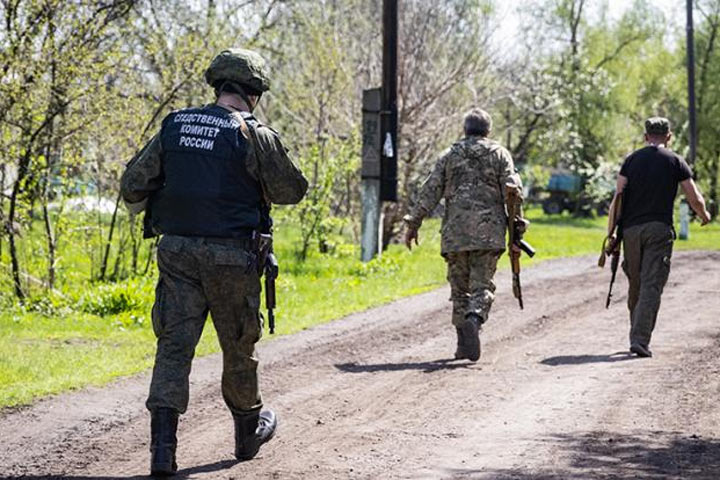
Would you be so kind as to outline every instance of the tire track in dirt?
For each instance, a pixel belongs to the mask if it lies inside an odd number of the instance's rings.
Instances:
[[[263,391],[267,405],[280,413],[280,432],[255,461],[238,464],[232,461],[232,424],[219,392],[219,356],[195,360],[190,411],[181,420],[178,452],[182,478],[550,478],[718,478],[720,455],[717,403],[720,366],[717,315],[720,298],[702,291],[719,291],[718,254],[680,253],[676,257],[654,340],[656,357],[647,361],[627,357],[627,323],[623,280],[620,276],[611,310],[602,309],[609,274],[592,267],[591,257],[547,262],[523,272],[527,310],[520,313],[510,292],[508,271],[499,273],[497,302],[483,336],[483,357],[477,364],[449,361],[454,349],[447,288],[427,293],[261,345]],[[149,376],[144,374],[108,386],[59,396],[1,416],[0,427],[7,448],[0,455],[0,471],[9,476],[87,478],[131,478],[147,474],[148,415],[142,406]]]

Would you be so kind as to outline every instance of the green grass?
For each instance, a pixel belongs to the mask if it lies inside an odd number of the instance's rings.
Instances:
[[[27,404],[37,397],[91,385],[102,385],[118,377],[136,373],[152,366],[155,342],[150,323],[150,316],[156,272],[153,266],[150,275],[107,284],[89,282],[93,259],[83,241],[74,241],[69,233],[58,266],[64,277],[57,294],[36,296],[24,307],[19,307],[6,295],[0,299],[4,307],[0,317],[0,407]],[[277,335],[288,334],[399,298],[429,290],[445,283],[445,265],[439,254],[439,220],[428,220],[420,231],[421,245],[409,252],[401,245],[392,245],[382,258],[365,265],[358,261],[358,247],[340,243],[332,254],[322,255],[313,251],[306,262],[299,262],[294,255],[298,235],[294,228],[281,224],[276,229],[276,250],[281,262],[281,276],[278,281]],[[539,251],[534,259],[523,259],[524,266],[553,258],[598,253],[605,230],[605,219],[575,219],[565,216],[547,218],[537,209],[527,212],[532,224],[526,238]],[[677,249],[720,249],[720,224],[702,228],[693,223],[690,242],[677,242]],[[42,278],[42,238],[29,235],[24,247],[32,275]],[[207,325],[197,353],[202,355],[217,351],[218,347],[213,328]],[[0,286],[8,293],[7,257],[3,257],[4,271],[0,273]],[[508,260],[504,255],[499,268],[508,268]]]

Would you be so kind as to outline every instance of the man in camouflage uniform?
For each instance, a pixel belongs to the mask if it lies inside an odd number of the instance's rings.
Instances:
[[[258,234],[270,231],[269,203],[294,204],[301,200],[307,189],[307,181],[288,156],[275,131],[257,121],[251,113],[269,86],[264,59],[254,52],[238,49],[222,51],[204,72],[207,83],[213,87],[217,98],[215,104],[172,112],[163,121],[161,129],[129,164],[122,178],[121,193],[131,212],[145,211],[147,234],[163,236],[158,245],[159,278],[152,314],[153,328],[158,339],[156,357],[147,405],[151,413],[151,473],[158,475],[170,475],[176,472],[175,450],[178,416],[187,409],[191,362],[209,311],[223,352],[222,394],[235,422],[235,455],[240,461],[253,458],[262,444],[272,439],[278,421],[272,411],[263,411],[258,382],[255,344],[262,335],[262,319],[259,312],[260,297]]]
[[[492,125],[491,116],[483,110],[473,109],[464,118],[465,137],[444,153],[423,185],[415,204],[405,219],[407,229],[405,241],[408,248],[418,240],[418,230],[424,218],[432,213],[441,199],[445,198],[445,212],[442,223],[441,253],[447,262],[453,307],[452,322],[456,329],[458,342],[455,358],[476,361],[480,358],[479,329],[487,320],[494,297],[495,285],[493,280],[498,260],[505,249],[506,215],[505,199],[507,187],[521,189],[521,180],[515,170],[511,155],[506,149],[488,138]]]

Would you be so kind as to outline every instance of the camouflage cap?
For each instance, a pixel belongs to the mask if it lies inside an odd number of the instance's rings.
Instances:
[[[214,58],[205,72],[205,78],[208,84],[215,86],[220,81],[231,81],[259,92],[264,92],[270,89],[270,83],[265,60],[258,54],[252,51],[243,49],[229,49],[223,51]]]
[[[645,130],[646,134],[651,135],[666,135],[670,133],[670,123],[668,119],[663,117],[651,117],[646,120],[645,125]]]

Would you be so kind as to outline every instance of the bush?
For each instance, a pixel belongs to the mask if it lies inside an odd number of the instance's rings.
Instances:
[[[96,289],[85,294],[79,301],[79,309],[84,312],[102,316],[114,315],[120,313],[133,311],[141,308],[143,304],[142,295],[137,286],[129,282],[125,282],[120,284],[113,284],[103,285]]]
[[[375,274],[387,274],[396,272],[400,269],[400,265],[397,259],[389,255],[384,255],[380,257],[377,257],[366,263],[361,263],[355,266],[351,269],[350,274],[354,276],[365,277]]]
[[[21,308],[26,312],[33,312],[48,317],[63,315],[71,311],[67,298],[53,292],[49,292],[45,294],[29,297],[25,300],[25,304]]]

